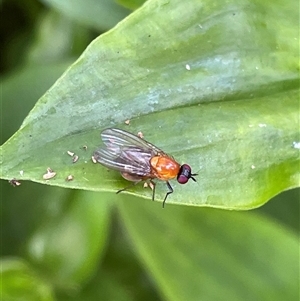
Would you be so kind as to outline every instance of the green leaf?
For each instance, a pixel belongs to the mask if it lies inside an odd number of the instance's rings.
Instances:
[[[299,232],[300,206],[300,188],[296,188],[291,190],[283,192],[275,197],[263,207],[259,208],[260,212],[262,212],[275,219],[276,219],[286,226],[293,230],[297,233]]]
[[[230,300],[234,301],[271,300],[296,300],[299,295],[299,240],[297,234],[285,228],[280,224],[252,212],[231,212],[208,209],[186,208],[168,205],[162,210],[158,204],[142,202],[127,198],[120,207],[120,211],[129,234],[146,268],[155,280],[157,286],[166,300],[178,301],[183,300]]]
[[[154,301],[152,300],[160,301],[155,285],[148,273],[140,263],[134,248],[132,248],[132,244],[129,240],[127,232],[124,231],[124,225],[120,222],[118,218],[113,218],[113,226],[109,244],[106,249],[106,254],[98,268],[97,274],[88,282],[76,296],[72,295],[68,298],[65,294],[58,297],[58,300],[73,301],[107,300],[129,301]]]
[[[145,1],[146,0],[116,0],[116,2],[125,7],[133,10],[136,9],[142,5]]]
[[[95,193],[77,191],[70,199],[70,203],[61,215],[55,218],[49,219],[38,228],[29,240],[27,245],[28,255],[31,261],[50,278],[53,284],[58,288],[65,290],[77,288],[93,275],[106,245],[109,231],[109,222],[110,210],[112,202],[108,202],[105,196]]]
[[[55,301],[54,296],[50,286],[41,279],[38,276],[33,270],[25,261],[18,258],[5,258],[1,260],[1,299],[7,301]]]
[[[69,17],[94,28],[100,30],[106,30],[111,28],[128,15],[131,12],[118,5],[115,1],[111,0],[80,0],[75,2],[71,0],[66,0],[62,1],[58,0],[42,0],[47,4]]]
[[[87,29],[83,28],[74,22],[52,10],[47,10],[42,16],[36,27],[35,40],[31,45],[27,57],[27,63],[45,64],[47,63],[61,61],[66,58],[68,59],[73,56],[78,56],[79,50],[80,48],[81,52],[85,48],[89,41],[89,36],[91,35]],[[53,41],[55,41],[55,47],[53,47]]]
[[[172,203],[235,209],[246,209],[259,206],[281,191],[299,186],[299,151],[296,146],[300,139],[298,126],[299,114],[298,98],[299,92],[298,33],[294,25],[298,18],[297,12],[293,9],[296,1],[271,3],[230,1],[219,3],[175,0],[170,2],[150,1],[109,32],[93,42],[83,54],[39,101],[24,122],[20,130],[2,147],[1,177],[5,179],[18,178],[58,186],[101,191],[115,191],[127,185],[117,173],[93,164],[90,159],[94,151],[100,145],[99,132],[108,127],[122,127],[134,133],[143,131],[145,138],[172,155],[180,162],[191,164],[194,173],[199,171],[198,182],[180,186],[172,183],[176,192],[169,197],[168,202]],[[162,183],[158,185],[156,199],[161,201],[167,192]],[[42,180],[48,166],[57,173],[54,179]],[[151,199],[151,191],[135,188],[134,193]],[[80,158],[74,163],[66,151],[72,151]],[[74,181],[65,182],[68,174],[74,175]],[[123,125],[126,119],[132,120],[130,126]],[[22,178],[19,170],[25,171]]]
[[[67,61],[49,65],[30,66],[14,72],[1,79],[2,85],[2,96],[0,100],[1,106],[3,113],[1,117],[1,126],[6,130],[3,130],[1,139],[2,143],[10,137],[19,127],[27,113],[28,113],[34,104],[36,99],[37,99],[43,95],[55,81],[63,72],[68,65],[70,64],[71,60],[67,60]]]
[[[22,182],[22,186],[14,187],[10,185],[2,185],[1,195],[5,196],[3,200],[1,208],[2,234],[2,244],[1,253],[2,255],[19,256],[23,256],[24,248],[24,244],[33,233],[46,221],[60,218],[61,212],[63,212],[69,201],[72,191],[70,190],[42,185],[34,183],[27,183],[25,186]]]

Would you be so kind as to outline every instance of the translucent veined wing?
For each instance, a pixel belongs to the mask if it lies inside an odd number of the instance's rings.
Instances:
[[[103,141],[107,146],[111,146],[112,140],[118,152],[117,146],[126,147],[137,147],[141,149],[152,149],[153,155],[161,154],[165,154],[164,153],[163,151],[147,141],[133,134],[123,130],[113,128],[109,128],[104,130],[103,130],[101,134],[101,137]]]
[[[150,143],[132,134],[122,130],[110,128],[111,129],[106,129],[101,133],[101,137],[106,147],[107,148],[101,148],[95,151],[94,156],[97,161],[107,167],[123,172],[145,177],[151,177],[150,159],[157,154],[163,154],[162,151]]]

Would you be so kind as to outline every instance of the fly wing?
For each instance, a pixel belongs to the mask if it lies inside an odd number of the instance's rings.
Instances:
[[[146,141],[132,134],[122,130],[110,128],[105,130],[101,133],[101,137],[105,145],[105,148],[101,148],[95,151],[94,156],[97,161],[105,166],[119,171],[141,176],[149,176],[151,173],[150,161],[151,157],[159,153],[162,153],[162,151]]]
[[[112,128],[108,128],[108,129],[103,130],[101,134],[101,137],[103,141],[107,146],[111,146],[112,140],[115,146],[130,147],[138,147],[141,149],[151,149],[154,156],[155,155],[160,154],[164,154],[164,152],[163,151],[147,141],[133,134],[123,130],[119,129]]]

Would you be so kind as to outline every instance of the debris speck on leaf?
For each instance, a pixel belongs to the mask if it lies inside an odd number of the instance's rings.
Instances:
[[[71,175],[68,175],[66,179],[66,181],[71,181],[75,178]]]
[[[75,163],[78,161],[79,157],[78,155],[74,155],[72,160],[74,164]]]
[[[43,176],[43,179],[46,180],[50,179],[56,176],[56,172],[54,172],[51,168],[47,168],[47,174],[46,172]]]
[[[142,132],[140,130],[137,134],[138,137],[143,138],[144,138],[144,136]]]
[[[17,179],[13,178],[14,179],[9,180],[9,183],[14,187],[20,186],[21,185],[21,181],[20,183]]]
[[[67,154],[72,157],[74,156],[74,152],[68,151],[67,150]]]
[[[148,184],[152,191],[154,188],[154,184],[152,182],[148,182],[150,183]]]

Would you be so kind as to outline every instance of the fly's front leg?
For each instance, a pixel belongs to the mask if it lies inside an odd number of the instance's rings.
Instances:
[[[169,192],[167,192],[163,202],[162,207],[164,208],[165,203],[168,196],[168,195],[173,193],[173,189],[169,182],[167,181],[166,183],[169,189]]]

